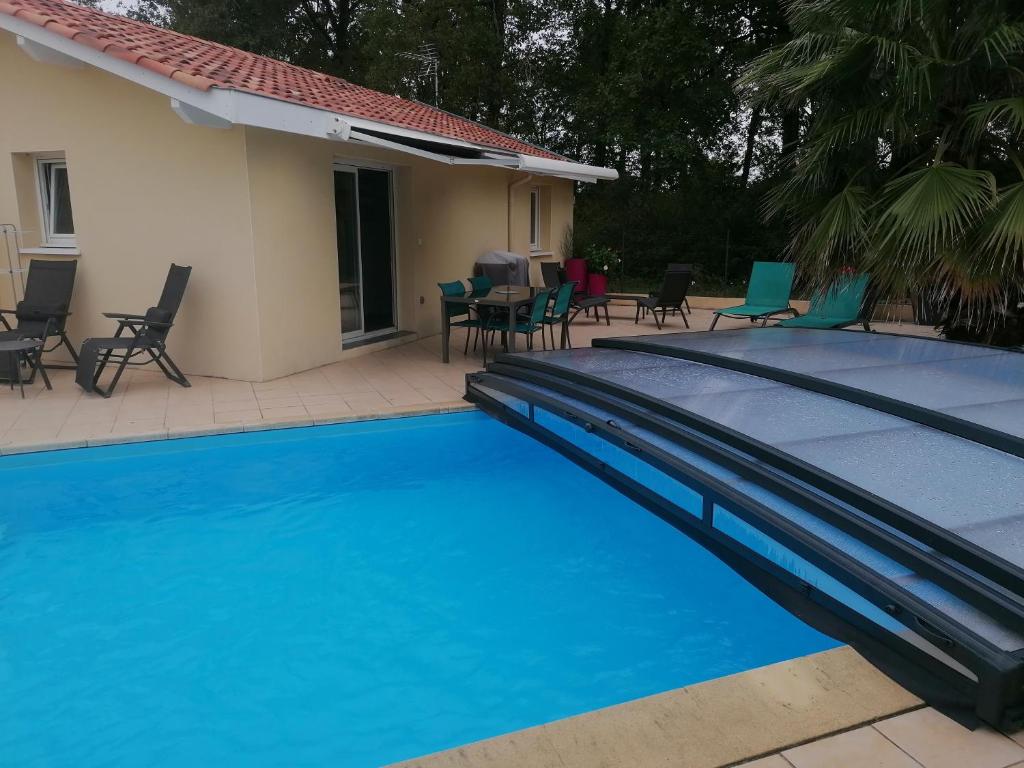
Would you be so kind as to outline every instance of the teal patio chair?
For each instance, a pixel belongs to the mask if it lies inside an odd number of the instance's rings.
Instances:
[[[543,331],[545,325],[543,321],[551,294],[549,290],[537,292],[528,315],[510,318],[506,315],[490,315],[485,326],[483,355],[485,364],[487,357],[487,332],[518,333],[526,335],[527,339],[527,349],[533,349],[533,335],[539,330]],[[546,341],[542,332],[542,344],[546,350]]]
[[[804,315],[780,321],[777,325],[789,328],[801,328],[824,329],[841,328],[861,323],[866,331],[870,331],[869,319],[864,313],[863,307],[865,294],[869,283],[869,275],[861,274],[838,279],[826,292],[818,292],[812,298],[809,311]]]
[[[754,262],[745,301],[742,305],[717,310],[708,330],[713,330],[720,316],[735,318],[749,318],[752,323],[760,319],[763,327],[771,316],[784,313],[792,313],[795,317],[800,315],[789,303],[795,268],[793,263],[769,262]]]
[[[548,327],[550,335],[552,349],[555,349],[554,332],[554,325],[561,325],[560,347],[564,349],[567,344],[571,349],[571,343],[569,339],[569,313],[576,284],[574,280],[561,284],[556,293],[554,300],[547,313],[541,320],[542,324]]]
[[[466,329],[466,341],[464,349],[464,355],[468,355],[469,341],[474,329],[478,338],[482,325],[481,320],[477,317],[472,317],[469,305],[444,303],[444,307],[451,327],[460,327]],[[469,288],[475,291],[485,289],[477,287],[473,280],[478,280],[482,278],[472,278],[467,286],[467,281],[455,281],[438,284],[443,296],[464,296]],[[474,350],[476,347],[476,341],[474,341]]]

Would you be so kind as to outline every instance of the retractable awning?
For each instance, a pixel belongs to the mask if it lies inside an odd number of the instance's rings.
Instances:
[[[543,441],[704,544],[798,616],[857,647],[891,675],[933,703],[960,708],[998,726],[1020,725],[1024,715],[1024,472],[1020,417],[1024,400],[1024,354],[942,341],[844,331],[760,329],[600,340],[594,348],[501,356],[483,373],[468,376],[466,397],[505,422]]]

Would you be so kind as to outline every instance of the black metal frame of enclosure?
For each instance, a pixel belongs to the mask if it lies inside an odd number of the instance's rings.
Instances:
[[[905,539],[869,522],[801,484],[804,478],[748,449],[759,447],[751,441],[733,442],[719,424],[715,435],[709,422],[663,403],[668,412],[660,412],[639,394],[633,402],[614,391],[614,385],[531,358],[503,356],[484,373],[467,376],[467,398],[501,420],[547,444],[708,548],[776,601],[820,629],[854,645],[895,678],[939,706],[956,709],[961,716],[967,708],[983,719],[1001,726],[1020,722],[1024,715],[1024,662],[953,620],[901,586],[882,577],[846,553],[719,480],[625,431],[613,420],[604,421],[529,386],[539,386],[616,415],[700,455],[799,506],[905,566],[1012,628],[1024,628],[1024,606],[1020,599],[908,543]],[[875,623],[713,527],[714,504],[718,504],[861,596],[978,676],[974,682],[896,634]],[[698,518],[534,421],[537,406],[635,455],[658,470],[702,494],[704,516]],[[505,405],[480,388],[498,391],[529,404],[529,417]],[[846,501],[817,483],[809,484],[837,499]],[[774,468],[801,482],[778,475]]]
[[[834,397],[908,420],[1024,458],[1024,440],[1016,436],[946,414],[872,392],[808,375],[715,353],[660,344],[655,341],[624,338],[594,339],[593,347],[650,353],[710,365],[775,381],[809,391]],[[950,343],[941,341],[933,341],[929,343]]]
[[[1000,586],[1014,596],[1024,595],[1024,570],[969,541],[889,501],[856,486],[836,476],[775,448],[671,403],[645,395],[635,390],[533,358],[500,355],[496,361],[545,373],[647,409],[735,448],[768,465],[819,489],[842,502],[857,507],[881,522],[902,532]]]

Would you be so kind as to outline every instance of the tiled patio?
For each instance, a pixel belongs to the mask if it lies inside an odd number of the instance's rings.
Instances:
[[[192,388],[184,389],[168,381],[152,367],[129,371],[111,399],[85,394],[74,384],[71,371],[51,371],[54,389],[46,392],[40,381],[26,391],[26,400],[21,400],[17,391],[0,387],[0,453],[101,444],[283,426],[295,426],[410,413],[437,412],[466,407],[462,399],[465,373],[480,368],[480,356],[463,356],[464,335],[458,330],[452,337],[451,364],[441,364],[438,336],[348,359],[320,368],[268,382],[256,383],[191,376]],[[574,345],[587,346],[593,338],[658,332],[650,318],[635,326],[628,306],[613,307],[611,327],[580,317],[573,327]],[[689,319],[692,330],[707,330],[712,312],[695,308]],[[931,335],[932,330],[923,326],[882,324],[877,329]],[[664,332],[684,331],[678,317],[670,318]],[[719,322],[719,328],[750,326],[746,321]]]
[[[1024,768],[1024,734],[1016,734],[1010,737],[986,727],[970,731],[931,708],[923,708],[782,751],[777,754],[742,764],[743,768]]]

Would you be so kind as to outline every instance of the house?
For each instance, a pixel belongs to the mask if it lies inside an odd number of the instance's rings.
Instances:
[[[324,74],[58,0],[0,0],[0,223],[9,225],[0,240],[0,270],[24,268],[31,258],[78,259],[78,274],[69,333],[75,341],[111,333],[102,311],[141,311],[155,302],[170,262],[194,266],[192,280],[169,348],[187,373],[260,381],[338,361],[346,349],[400,332],[431,336],[440,330],[439,282],[468,276],[477,257],[491,249],[530,254],[536,281],[541,259],[556,257],[564,231],[572,224],[574,183],[617,178],[614,171],[578,163],[439,109],[370,90]],[[0,301],[16,300],[20,276],[0,274]]]

